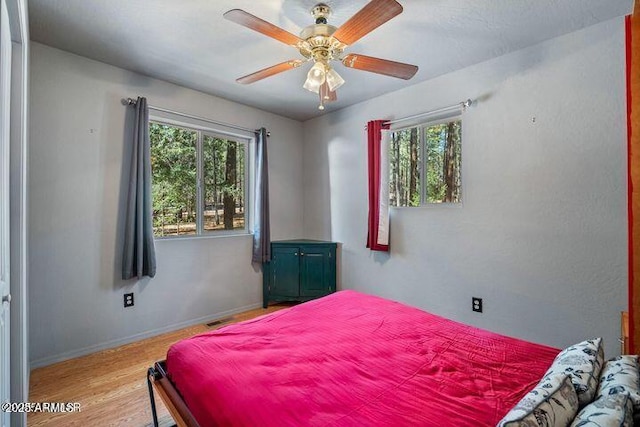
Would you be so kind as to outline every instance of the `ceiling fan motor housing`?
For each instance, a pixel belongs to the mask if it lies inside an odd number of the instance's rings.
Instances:
[[[300,36],[303,41],[298,48],[300,52],[304,57],[320,61],[327,61],[337,59],[342,53],[346,46],[338,40],[331,36],[336,31],[336,27],[326,24],[316,24],[309,26],[302,30]]]
[[[298,45],[299,52],[305,57],[317,61],[327,62],[331,60],[336,60],[342,53],[346,45],[333,37],[332,36],[337,29],[336,27],[327,24],[326,18],[330,15],[331,9],[327,4],[319,3],[310,11],[315,18],[316,24],[308,26],[301,31],[300,38],[304,41]]]

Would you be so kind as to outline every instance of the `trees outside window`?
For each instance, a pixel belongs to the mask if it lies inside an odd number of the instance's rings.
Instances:
[[[204,166],[203,164],[204,186],[204,231],[245,229],[245,170],[246,144],[209,135],[204,135],[203,146]]]
[[[151,150],[153,220],[154,236],[159,237],[247,232],[246,210],[247,174],[247,140],[215,133],[153,121],[149,125]]]
[[[446,120],[394,131],[391,136],[389,159],[390,163],[389,192],[391,206],[404,207],[412,207],[436,203],[457,203],[461,201],[461,122],[459,118]]]

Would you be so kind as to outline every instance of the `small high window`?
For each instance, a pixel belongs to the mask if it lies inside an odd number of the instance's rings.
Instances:
[[[437,203],[461,203],[461,119],[457,117],[445,120],[393,131],[391,136],[389,157],[390,165],[389,188],[390,206],[405,207],[412,207]]]

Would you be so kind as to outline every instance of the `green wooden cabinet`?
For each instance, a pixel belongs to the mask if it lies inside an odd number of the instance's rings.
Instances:
[[[265,309],[270,301],[304,301],[323,296],[336,291],[336,243],[316,240],[287,240],[271,242],[271,261],[263,264],[263,305]]]

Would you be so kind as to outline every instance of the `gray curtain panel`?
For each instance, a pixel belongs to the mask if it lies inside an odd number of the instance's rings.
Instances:
[[[268,169],[267,144],[267,132],[264,127],[256,131],[256,160],[255,169],[256,173],[255,190],[254,224],[253,225],[253,247],[252,262],[261,264],[271,260],[270,237],[269,198]]]
[[[146,98],[138,97],[135,105],[136,111],[131,150],[132,150],[127,207],[125,221],[125,234],[124,239],[122,279],[149,277],[154,277],[156,272],[156,263],[152,223],[151,184],[151,173],[148,107]]]

